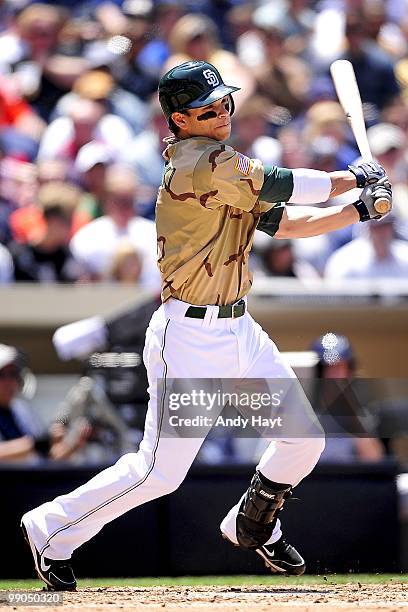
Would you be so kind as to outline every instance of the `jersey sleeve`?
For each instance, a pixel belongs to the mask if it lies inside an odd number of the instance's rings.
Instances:
[[[262,213],[258,222],[257,229],[264,232],[273,237],[278,230],[282,217],[285,207],[285,203],[281,202],[274,205],[268,210]]]
[[[269,203],[288,202],[292,195],[294,186],[293,172],[291,170],[274,166],[264,166],[264,179],[260,195],[260,199]]]
[[[227,205],[247,211],[252,210],[258,200],[264,180],[263,164],[259,160],[246,157],[227,145],[220,144],[206,150],[195,166],[193,174],[193,186],[196,197],[204,208],[214,209]]]

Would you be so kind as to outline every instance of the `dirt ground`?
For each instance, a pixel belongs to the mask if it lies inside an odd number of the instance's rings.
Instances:
[[[115,610],[138,612],[163,612],[163,607],[171,612],[178,610],[189,612],[205,612],[210,608],[216,612],[264,612],[279,608],[279,612],[301,612],[317,609],[322,612],[353,611],[372,612],[385,609],[389,612],[408,607],[408,584],[396,582],[388,585],[366,585],[354,584],[338,585],[329,583],[323,585],[285,586],[199,587],[189,587],[183,586],[139,588],[135,587],[106,587],[82,589],[75,593],[64,593],[63,606],[40,608],[49,612],[61,612],[66,608],[83,612],[109,612]],[[40,610],[38,606],[22,607],[6,606],[0,610]]]

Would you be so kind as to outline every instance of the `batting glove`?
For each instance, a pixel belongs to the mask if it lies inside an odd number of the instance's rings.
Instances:
[[[356,176],[357,184],[356,186],[359,188],[364,188],[366,185],[374,183],[386,176],[385,170],[379,163],[374,161],[368,162],[363,162],[355,166],[351,165],[348,166],[349,170]]]
[[[387,176],[386,176],[373,185],[367,185],[363,190],[358,201],[353,203],[353,205],[357,210],[359,214],[361,223],[373,219],[378,219],[384,216],[391,210],[392,204],[392,191],[391,184]],[[378,213],[375,208],[375,201],[381,198],[387,199],[390,204],[390,209],[385,214]]]

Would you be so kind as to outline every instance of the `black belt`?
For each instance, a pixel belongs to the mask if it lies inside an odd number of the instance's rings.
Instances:
[[[244,300],[241,300],[235,304],[222,306],[218,306],[218,318],[237,318],[243,316],[246,310],[246,304]],[[200,319],[204,319],[207,309],[206,307],[196,306],[190,306],[187,310],[185,314],[186,317]]]

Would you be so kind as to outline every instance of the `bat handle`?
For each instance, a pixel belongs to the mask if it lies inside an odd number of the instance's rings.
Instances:
[[[374,207],[376,211],[380,214],[385,214],[389,212],[391,208],[391,203],[385,198],[379,198],[374,201]]]

